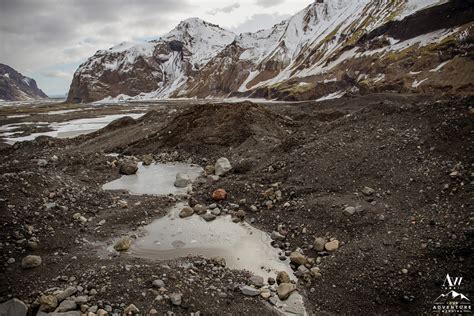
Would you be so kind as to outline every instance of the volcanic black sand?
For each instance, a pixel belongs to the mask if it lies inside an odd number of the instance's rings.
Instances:
[[[284,242],[274,244],[282,248],[282,254],[300,249],[321,272],[318,278],[300,278],[297,285],[309,314],[409,314],[431,313],[432,303],[442,292],[441,285],[447,273],[462,277],[469,290],[474,283],[472,250],[473,222],[472,201],[473,165],[473,99],[399,94],[377,94],[353,98],[344,98],[319,102],[287,103],[208,103],[178,102],[81,107],[86,110],[50,116],[37,113],[70,108],[62,104],[28,107],[0,107],[0,123],[59,121],[108,114],[116,114],[125,109],[147,114],[138,119],[124,118],[99,131],[71,139],[40,137],[33,141],[2,145],[0,151],[0,254],[0,303],[15,297],[29,304],[34,312],[40,307],[40,296],[72,286],[81,289],[75,296],[89,296],[84,305],[121,312],[132,303],[144,314],[154,308],[159,312],[249,315],[278,313],[263,298],[244,296],[238,285],[249,284],[250,272],[229,270],[210,258],[192,257],[161,261],[133,257],[126,254],[102,255],[103,244],[163,216],[176,201],[176,197],[136,196],[123,192],[103,191],[101,185],[119,177],[119,165],[125,159],[142,160],[150,154],[158,162],[192,162],[205,168],[221,157],[227,157],[234,168],[219,180],[196,182],[187,200],[205,205],[213,204],[211,193],[220,187],[228,192],[227,200],[216,203],[223,208],[236,203],[245,213],[245,220],[266,232],[283,231],[286,235]],[[315,251],[313,245],[316,237],[339,240],[337,251]],[[26,255],[41,255],[41,266],[24,270],[20,263]],[[168,298],[176,293],[182,294],[182,302],[174,305]],[[160,290],[151,285],[159,278],[166,284]],[[24,135],[37,131],[33,125],[24,129]],[[17,114],[32,114],[28,117],[6,118]]]

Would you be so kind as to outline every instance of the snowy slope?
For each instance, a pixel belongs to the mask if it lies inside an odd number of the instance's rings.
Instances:
[[[411,49],[445,41],[461,41],[457,33],[471,34],[471,28],[432,28],[416,35],[417,24],[407,24],[403,40],[381,34],[364,41],[364,36],[383,28],[390,22],[399,23],[402,28],[406,17],[418,12],[448,2],[444,0],[317,0],[293,16],[270,28],[253,33],[234,34],[219,27],[196,18],[187,19],[158,40],[144,43],[123,43],[109,49],[98,52],[78,69],[71,87],[70,101],[94,101],[109,97],[142,99],[176,97],[224,97],[234,94],[255,95],[256,90],[268,88],[260,97],[269,97],[267,92],[273,89],[286,90],[285,94],[301,93],[321,85],[329,86],[328,95],[350,88],[355,91],[354,84],[363,81],[379,85],[403,81],[407,87],[422,89],[430,80],[409,77],[408,81],[402,76],[424,75],[418,68],[406,71],[398,66],[391,66],[394,53],[409,59],[413,55],[402,53]],[[425,55],[426,61],[411,60],[405,64],[417,64],[439,70],[430,72],[432,77],[450,67],[438,67],[443,61],[438,61],[437,53],[429,51]],[[438,12],[433,14],[440,18],[449,19]],[[382,73],[384,68],[394,73]]]

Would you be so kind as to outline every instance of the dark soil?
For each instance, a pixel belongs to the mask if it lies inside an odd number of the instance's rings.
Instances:
[[[133,196],[123,192],[103,192],[101,185],[119,176],[116,158],[103,154],[111,152],[140,156],[148,153],[163,161],[192,161],[205,167],[220,157],[227,157],[233,165],[232,172],[217,182],[196,186],[192,198],[207,204],[211,203],[210,193],[217,188],[223,188],[230,194],[226,202],[240,203],[246,212],[246,220],[270,233],[282,224],[288,231],[289,250],[302,249],[307,256],[318,258],[322,277],[309,283],[299,282],[299,290],[306,298],[306,308],[309,313],[358,314],[430,314],[433,301],[442,293],[441,284],[446,274],[462,276],[467,287],[463,294],[471,298],[473,268],[472,247],[473,117],[472,98],[451,98],[417,95],[377,94],[322,102],[251,104],[190,104],[150,106],[153,111],[136,121],[125,119],[97,132],[70,140],[43,138],[1,149],[0,214],[3,223],[0,232],[1,251],[0,302],[14,296],[31,304],[49,288],[78,285],[99,291],[92,303],[112,306],[119,310],[132,303],[145,313],[152,307],[163,313],[170,310],[183,315],[198,311],[205,314],[269,314],[275,312],[260,298],[245,298],[235,286],[248,278],[247,274],[222,268],[200,258],[185,258],[167,262],[157,262],[125,256],[106,258],[98,256],[96,243],[109,241],[165,214],[166,208],[174,202],[174,197]],[[183,306],[175,307],[167,300],[157,301],[150,282],[164,275],[168,293],[183,292]],[[311,248],[315,237],[337,238],[343,245],[334,253],[317,253]],[[26,254],[40,254],[44,260],[41,267],[23,271],[19,263]],[[282,198],[267,206],[267,199],[262,193],[273,186],[282,191]],[[75,212],[92,219],[83,225],[72,217]],[[343,213],[346,206],[359,206],[359,211],[350,216]],[[28,248],[27,241],[34,236],[39,240],[37,249]],[[46,167],[38,167],[37,161],[40,157],[50,160]],[[368,197],[360,191],[367,186],[376,191]],[[53,279],[65,275],[66,282]],[[8,258],[15,258],[15,263],[7,264]],[[97,225],[105,218],[105,225]]]

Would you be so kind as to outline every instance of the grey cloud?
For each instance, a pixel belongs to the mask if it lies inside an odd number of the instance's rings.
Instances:
[[[269,28],[282,21],[290,17],[290,15],[285,14],[281,15],[276,13],[274,14],[255,14],[248,18],[244,22],[233,28],[231,30],[237,33],[252,32],[259,29],[264,29]]]
[[[73,74],[71,73],[66,72],[62,71],[51,71],[49,72],[45,72],[41,73],[42,75],[46,77],[57,78],[64,78],[68,79],[72,78]]]
[[[110,45],[141,35],[159,35],[173,28],[169,19],[169,14],[182,14],[191,13],[196,4],[190,4],[188,0],[37,0],[0,0],[0,54],[2,61],[16,68],[30,69],[62,62],[70,62],[76,59],[82,60],[98,49],[106,49]],[[150,34],[151,29],[154,34]]]
[[[258,5],[264,7],[270,7],[278,5],[284,2],[286,0],[257,0],[256,3]]]
[[[229,13],[235,10],[236,9],[240,8],[240,4],[236,2],[236,3],[220,8],[212,10],[207,12],[207,14],[214,15],[218,14],[219,13]]]

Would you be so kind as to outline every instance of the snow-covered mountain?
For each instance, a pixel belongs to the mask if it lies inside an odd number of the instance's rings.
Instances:
[[[0,63],[0,100],[7,101],[19,101],[35,99],[47,98],[47,96],[42,90],[38,88],[36,83],[34,79],[24,76],[20,73],[14,69],[9,66]]]
[[[123,44],[105,51],[99,51],[76,71],[69,95],[69,101],[96,101],[108,97],[117,98],[209,97],[244,96],[287,99],[313,99],[330,95],[339,96],[344,94],[386,90],[405,91],[429,91],[433,90],[449,92],[472,91],[472,79],[468,70],[472,70],[472,40],[473,18],[472,1],[410,0],[317,0],[293,16],[269,29],[237,35],[198,19],[188,19],[159,40],[135,45]]]

